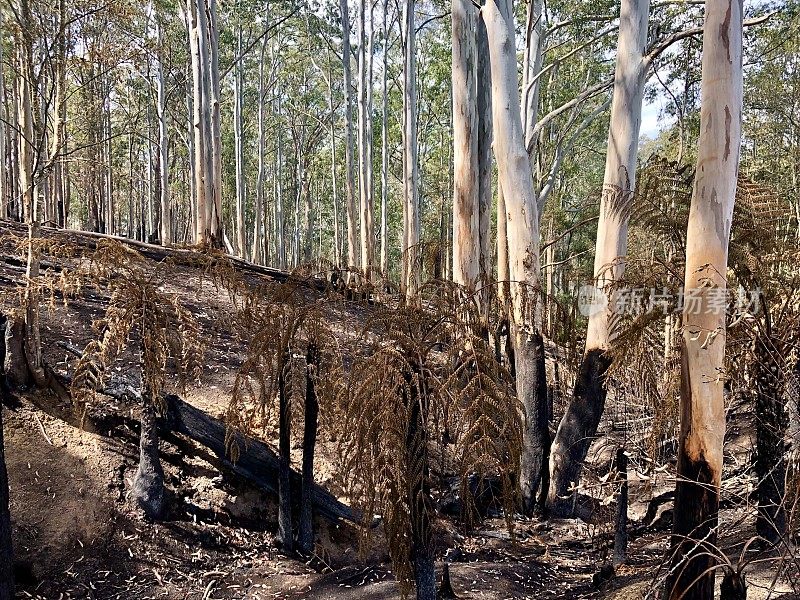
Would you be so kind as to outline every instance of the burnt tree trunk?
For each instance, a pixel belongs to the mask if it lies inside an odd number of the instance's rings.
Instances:
[[[756,532],[770,544],[776,544],[786,532],[786,514],[784,508],[785,478],[786,472],[784,439],[788,425],[788,420],[783,402],[782,370],[780,362],[784,357],[771,342],[772,335],[768,309],[765,309],[766,329],[758,333],[755,342],[755,360],[753,365],[755,389],[756,438],[755,469],[757,480],[758,511],[756,523]]]
[[[613,564],[615,568],[624,563],[627,557],[627,548],[628,538],[627,534],[628,510],[628,479],[627,474],[628,462],[628,458],[623,448],[618,448],[616,453],[615,464],[617,475],[617,482],[620,487],[618,492],[617,505],[615,524],[615,536],[614,543]]]
[[[4,340],[4,357],[2,367],[7,384],[14,388],[26,388],[32,383],[25,352],[25,324],[23,319],[8,318],[5,325]]]
[[[291,440],[291,413],[290,398],[288,394],[287,377],[290,358],[287,353],[282,367],[279,372],[278,384],[279,400],[279,461],[278,484],[278,532],[276,541],[285,552],[291,552],[293,548],[292,517],[291,472],[290,444]]]
[[[156,408],[149,393],[143,393],[142,398],[142,403],[140,425],[140,452],[138,468],[133,481],[132,496],[148,518],[155,520],[162,518],[164,514],[165,503],[164,492],[164,475],[159,456],[159,440],[157,427]]]
[[[314,549],[313,508],[314,464],[314,455],[317,436],[319,408],[315,385],[316,370],[318,363],[317,347],[309,342],[306,359],[306,391],[304,413],[302,480],[298,542],[299,549],[309,555]]]
[[[413,483],[409,493],[409,499],[411,527],[411,556],[416,587],[416,600],[436,600],[436,578],[432,542],[431,519],[432,502],[430,496],[426,425],[427,402],[425,398],[420,398],[418,389],[413,381],[415,379],[410,372],[406,377],[407,383],[404,393],[409,419],[406,437],[406,461],[409,466],[420,465],[422,472],[408,474]]]
[[[550,465],[551,473],[551,480],[547,503],[551,516],[561,517],[571,514],[574,504],[571,489],[578,484],[584,461],[598,428],[604,409],[606,397],[605,376],[611,362],[607,355],[601,349],[595,349],[588,352],[582,362],[576,379],[573,398],[559,425]]]
[[[0,600],[11,600],[15,597],[13,570],[13,553],[9,504],[10,498],[7,469],[6,469],[2,411],[4,402],[0,406]],[[5,401],[7,394],[7,385],[5,372],[2,368],[5,356],[5,348],[4,335],[0,339],[0,398]],[[7,322],[5,317],[0,316],[0,332],[4,332]]]
[[[550,445],[545,354],[543,339],[541,333],[535,332],[516,348],[516,378],[533,382],[533,385],[526,386],[532,397],[524,399],[524,405],[528,413],[525,417],[525,425],[523,436],[521,467],[526,469],[527,473],[521,474],[520,481],[522,489],[523,513],[531,517],[536,507],[536,494],[543,480],[542,474],[547,471]]]

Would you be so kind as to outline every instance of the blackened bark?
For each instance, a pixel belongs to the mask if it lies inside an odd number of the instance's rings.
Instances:
[[[159,440],[157,427],[156,410],[150,394],[144,393],[142,403],[140,425],[140,452],[138,468],[134,478],[132,489],[132,497],[148,518],[156,520],[164,516],[165,503],[164,492],[164,475],[159,456]]]
[[[612,360],[600,349],[593,349],[586,353],[580,367],[576,380],[573,396],[559,425],[553,445],[550,463],[551,480],[547,504],[547,508],[552,516],[567,516],[572,513],[574,504],[569,498],[572,485],[578,484],[582,467],[590,446],[596,434],[604,409],[606,397],[605,377]]]
[[[302,482],[300,506],[300,516],[298,536],[298,546],[303,553],[310,554],[314,549],[313,508],[314,466],[315,447],[317,436],[319,408],[315,385],[316,370],[318,365],[317,348],[313,343],[309,343],[306,358],[306,390],[304,412]]]
[[[12,600],[14,596],[13,555],[10,514],[9,507],[10,497],[5,457],[2,410],[7,398],[7,384],[5,378],[5,372],[0,368],[0,396],[3,401],[0,405],[0,600]],[[5,343],[0,339],[0,359],[4,358],[5,350]],[[0,333],[6,321],[4,317],[0,316]],[[0,367],[4,363],[0,360]]]
[[[442,571],[442,582],[438,592],[437,600],[448,600],[457,599],[458,597],[453,590],[450,578],[449,563],[444,563]]]
[[[747,590],[743,573],[729,571],[724,577],[721,583],[720,590],[720,600],[747,600]]]
[[[756,437],[755,470],[757,481],[758,512],[756,523],[756,532],[770,544],[778,543],[786,531],[786,514],[784,508],[785,479],[786,473],[784,440],[788,424],[788,419],[783,402],[782,365],[778,364],[776,359],[783,358],[770,343],[770,327],[767,331],[758,333],[755,343],[755,360],[753,364],[755,391]]]
[[[279,403],[279,463],[278,486],[278,532],[276,541],[285,552],[292,552],[293,548],[292,518],[291,469],[290,445],[291,441],[291,412],[290,399],[288,393],[287,377],[290,358],[288,353],[284,360],[284,366],[280,371],[278,381]]]
[[[550,444],[545,356],[544,345],[542,335],[538,332],[532,335],[514,336],[520,338],[515,351],[517,388],[528,391],[523,401],[526,413],[520,467],[520,482],[523,513],[531,517],[536,507],[536,494],[542,480],[542,472],[547,469],[547,455]]]
[[[25,353],[25,324],[23,319],[7,318],[5,332],[5,354],[2,367],[4,372],[7,384],[16,389],[25,389],[31,385],[32,379]]]
[[[407,465],[422,465],[422,473],[410,473],[412,484],[410,491],[409,505],[411,510],[411,558],[413,565],[417,600],[436,600],[436,581],[434,559],[432,551],[432,535],[430,517],[432,506],[430,494],[426,426],[427,400],[419,397],[417,387],[413,382],[414,378],[410,372],[406,377],[407,385],[405,395],[405,401],[408,408],[409,420],[406,438]]]
[[[678,458],[678,472],[680,476],[676,484],[672,546],[676,565],[667,579],[665,588],[667,600],[707,600],[714,597],[714,571],[711,567],[715,564],[713,547],[716,543],[716,528],[718,520],[719,496],[712,467],[703,458],[693,459],[686,450],[684,437],[681,441]]]
[[[613,560],[614,567],[617,567],[625,562],[627,557],[627,548],[628,538],[627,534],[628,510],[628,480],[627,476],[628,460],[627,456],[623,448],[618,448],[616,453],[615,464],[617,475],[617,484],[620,485],[617,500],[617,506],[615,524],[615,534]]]

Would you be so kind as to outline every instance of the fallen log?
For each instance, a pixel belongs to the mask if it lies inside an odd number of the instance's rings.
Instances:
[[[256,487],[272,494],[278,494],[278,455],[266,444],[237,431],[229,442],[237,446],[239,457],[235,462],[230,459],[226,444],[226,426],[224,422],[189,404],[176,395],[168,394],[164,396],[164,415],[158,419],[158,428],[163,433],[179,433],[202,445],[214,453],[224,467]],[[362,514],[338,500],[334,495],[318,484],[313,485],[312,501],[316,513],[332,521],[342,520],[358,523],[362,523]],[[115,377],[97,392],[121,401],[141,403],[141,396],[135,384],[122,377]],[[301,474],[292,468],[291,475],[292,497],[299,499],[302,481]],[[57,344],[74,354],[81,355],[81,350],[70,344],[61,342]],[[63,381],[63,388],[68,388],[71,376],[58,373],[57,378]]]
[[[188,266],[197,266],[202,255],[200,251],[195,249],[164,246],[139,241],[119,236],[79,230],[60,229],[42,226],[41,233],[42,237],[64,238],[76,244],[92,250],[96,249],[98,241],[105,239],[116,241],[135,249],[143,256],[152,260],[161,261],[172,258],[176,263]],[[323,291],[330,288],[329,282],[322,278],[302,278],[285,271],[253,263],[227,253],[225,257],[236,269],[265,276],[280,283],[291,282]],[[27,226],[12,220],[0,219],[0,230],[5,229],[18,231],[22,234],[27,234]],[[8,258],[13,261],[13,256]]]
[[[226,450],[226,427],[224,423],[191,405],[174,395],[165,395],[166,414],[159,422],[160,429],[181,433],[211,450],[226,467],[259,488],[273,494],[277,494],[278,476],[278,457],[266,444],[237,432],[233,436],[231,443],[236,445],[239,453],[237,462],[231,461]],[[362,514],[341,502],[325,489],[315,483],[312,496],[314,508],[318,514],[332,520],[345,520],[357,523],[362,522]],[[291,475],[292,497],[299,498],[301,489],[301,474],[292,468]]]

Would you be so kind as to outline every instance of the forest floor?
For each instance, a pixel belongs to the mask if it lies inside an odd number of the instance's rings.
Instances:
[[[379,526],[369,547],[358,552],[359,531],[352,524],[317,521],[317,556],[307,563],[281,554],[274,546],[276,499],[243,482],[195,442],[176,434],[162,438],[161,451],[169,497],[169,515],[162,523],[145,522],[126,499],[138,458],[137,408],[105,397],[89,407],[85,419],[44,391],[18,394],[4,410],[5,444],[11,491],[11,508],[20,598],[217,599],[315,598],[320,599],[391,599],[400,598]],[[631,536],[628,561],[609,582],[595,576],[608,557],[609,522],[514,520],[515,539],[507,534],[505,519],[490,519],[468,534],[445,517],[436,521],[436,556],[442,561],[447,553],[453,587],[460,599],[644,598],[655,591],[653,583],[669,546],[669,506],[666,502],[653,525]],[[215,316],[231,309],[231,297],[211,284],[198,267],[177,265],[166,267],[165,291],[176,294],[197,315],[212,341],[206,351],[203,380],[180,393],[185,400],[216,417],[222,417],[228,407],[234,376],[244,354],[241,342],[215,325]],[[45,359],[59,372],[70,373],[75,359],[57,343],[65,342],[82,347],[96,336],[91,322],[103,314],[105,301],[102,295],[87,289],[65,306],[57,302],[42,314],[42,340]],[[796,562],[774,558],[747,567],[750,598],[799,598],[800,571]],[[630,516],[634,526],[642,518],[652,497],[674,485],[674,468],[669,466],[656,481],[632,476]],[[744,542],[753,534],[753,523],[731,507],[722,511],[722,535],[734,565]],[[338,495],[334,433],[321,430],[317,481]],[[14,261],[0,260],[0,293],[22,283],[24,273]],[[137,354],[127,350],[113,368],[120,373],[138,373]],[[729,452],[746,452],[747,440],[732,441]],[[354,307],[347,319],[362,320],[364,307]],[[269,443],[276,438],[269,427],[261,435]],[[269,283],[268,277],[250,273],[256,283]],[[604,453],[591,453],[600,464]]]

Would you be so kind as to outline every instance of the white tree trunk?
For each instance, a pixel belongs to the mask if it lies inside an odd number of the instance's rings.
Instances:
[[[719,492],[723,463],[723,443],[725,431],[724,390],[724,359],[726,332],[726,283],[729,241],[739,166],[743,93],[742,52],[742,0],[707,0],[703,38],[700,129],[696,172],[687,231],[683,318],[680,428],[673,545],[675,549],[673,567],[667,580],[667,598],[713,599],[714,595],[715,554],[693,541],[703,539],[711,548],[715,544],[718,518]]]
[[[269,37],[265,35],[261,47],[259,64],[258,109],[258,156],[254,231],[252,251],[252,261],[257,264],[262,264],[263,260],[262,251],[263,239],[263,226],[265,173],[266,169],[265,160],[265,137],[266,133],[265,112],[265,86],[264,75],[266,50]]]
[[[419,258],[420,224],[418,178],[417,115],[415,25],[415,0],[405,0],[403,7],[404,11],[403,19],[404,47],[405,58],[403,76],[403,158],[404,228],[402,250],[403,258],[403,275],[401,285],[403,293],[410,299],[415,298],[421,283]]]
[[[350,63],[351,58],[350,43],[350,30],[348,0],[340,0],[340,12],[342,32],[342,52],[345,106],[344,108],[346,137],[345,152],[347,198],[346,202],[347,214],[348,247],[347,264],[351,267],[358,267],[360,263],[357,207],[356,200],[353,129],[352,118],[352,89]]]
[[[498,6],[497,0],[488,0],[482,10],[488,36],[492,78],[492,102],[494,130],[494,149],[498,167],[499,183],[504,193],[510,285],[510,328],[514,346],[517,393],[526,414],[520,468],[520,483],[526,512],[531,512],[539,484],[546,444],[546,394],[542,394],[539,385],[542,374],[538,364],[543,361],[541,336],[536,327],[536,311],[539,282],[539,224],[532,176],[521,118],[513,17],[500,11],[508,10],[506,5]]]
[[[161,210],[160,233],[161,244],[166,245],[172,243],[172,236],[169,179],[169,140],[168,133],[165,80],[162,57],[164,52],[164,43],[162,26],[156,18],[156,25],[158,29],[158,44],[159,48],[158,61],[157,95],[159,127],[160,173],[161,182],[160,187],[160,206]]]
[[[452,110],[454,179],[453,184],[453,281],[473,291],[477,288],[480,271],[480,247],[478,179],[478,147],[476,83],[476,45],[475,10],[470,0],[453,0],[451,13],[452,21]]]
[[[210,44],[210,96],[209,96],[211,116],[212,184],[213,196],[211,226],[212,241],[221,246],[223,238],[222,213],[222,155],[220,95],[219,57],[216,0],[208,0],[208,33]]]
[[[382,27],[383,39],[383,54],[382,97],[381,154],[381,195],[380,268],[382,275],[388,278],[389,264],[388,225],[388,128],[388,75],[389,61],[388,54],[389,40],[388,17],[388,0],[383,1],[383,23]]]
[[[244,76],[241,59],[236,62],[234,77],[234,127],[235,149],[236,195],[236,233],[237,251],[242,258],[247,259],[247,235],[245,217],[245,192],[244,169],[243,132],[243,104],[244,84],[243,80]],[[242,35],[241,18],[237,24],[237,57],[242,55]]]
[[[598,226],[594,266],[595,285],[608,294],[614,282],[619,281],[624,272],[629,214],[634,192],[646,66],[644,55],[648,31],[649,0],[623,0],[621,4],[620,26],[605,171]],[[615,321],[613,312],[616,302],[610,297],[607,306],[590,314],[584,355],[572,398],[559,425],[551,452],[550,463],[551,485],[548,496],[549,509],[556,514],[571,511],[571,503],[563,502],[571,487],[578,482],[582,465],[603,413],[606,394],[604,377],[611,362],[607,352],[614,336],[609,324]]]

